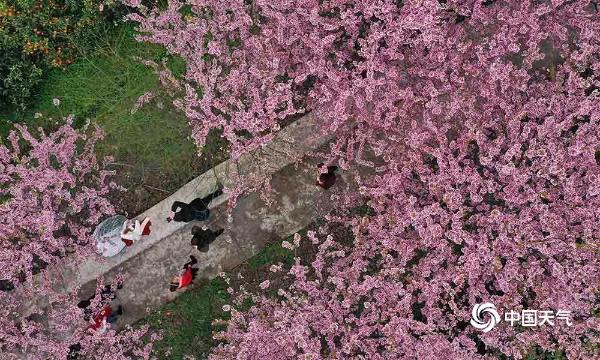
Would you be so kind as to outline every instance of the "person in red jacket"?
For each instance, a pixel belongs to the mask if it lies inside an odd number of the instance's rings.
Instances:
[[[197,259],[194,256],[190,255],[190,261],[183,266],[183,272],[179,275],[174,277],[170,284],[170,291],[173,292],[179,289],[184,288],[192,284],[198,270],[198,269],[192,267],[197,263]]]
[[[106,332],[109,328],[110,326],[108,320],[112,313],[112,308],[108,305],[107,305],[93,318],[94,324],[90,325],[90,328],[101,333],[102,333]]]
[[[118,316],[122,315],[123,311],[119,301],[114,299],[117,299],[116,289],[122,289],[123,285],[122,282],[118,282],[115,289],[109,285],[105,285],[103,289],[99,292],[100,298],[100,303],[105,305],[99,313],[93,316],[93,311],[91,308],[91,303],[96,296],[96,292],[86,299],[79,302],[76,306],[83,310],[83,319],[88,322],[92,317],[94,322],[89,328],[94,330],[98,330],[102,333],[108,329],[109,325],[116,322]],[[111,308],[113,304],[118,304],[116,312]]]

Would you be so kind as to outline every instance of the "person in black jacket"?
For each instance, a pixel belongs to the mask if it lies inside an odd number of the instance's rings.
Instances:
[[[197,198],[188,204],[180,201],[175,201],[171,206],[172,215],[166,219],[169,222],[173,220],[179,222],[189,222],[194,220],[203,221],[209,218],[209,212],[208,205],[213,199],[223,194],[222,188],[220,186],[219,189],[203,198]]]
[[[194,226],[191,231],[193,236],[191,240],[191,245],[196,248],[201,252],[208,252],[210,244],[220,235],[224,232],[224,228],[216,231],[213,231],[205,227]]]
[[[319,174],[316,181],[315,185],[316,185],[326,190],[335,184],[336,178],[335,171],[339,168],[336,166],[327,166],[327,172],[321,174],[321,170],[324,166],[323,163],[318,164]]]

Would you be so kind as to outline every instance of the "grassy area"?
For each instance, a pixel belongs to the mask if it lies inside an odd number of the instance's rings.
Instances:
[[[294,254],[288,249],[284,248],[279,244],[274,244],[264,249],[259,253],[252,258],[248,260],[247,264],[250,269],[255,270],[260,270],[272,264],[277,262],[281,262],[286,265],[289,266],[293,265],[294,259]]]
[[[199,359],[207,357],[215,343],[212,337],[212,332],[219,329],[213,325],[213,320],[218,319],[228,320],[230,314],[223,311],[222,306],[228,303],[230,296],[226,291],[227,285],[222,278],[216,278],[203,285],[186,292],[179,296],[176,301],[167,304],[158,311],[150,315],[146,320],[155,330],[160,330],[164,332],[164,338],[155,345],[155,354],[161,359],[183,359],[185,355],[192,355]]]
[[[184,63],[178,58],[170,57],[162,47],[136,42],[133,27],[125,25],[118,27],[109,27],[98,33],[96,41],[97,49],[92,53],[82,54],[79,61],[63,71],[56,71],[50,75],[40,92],[35,106],[23,118],[15,118],[16,114],[0,114],[0,133],[6,134],[10,128],[10,123],[17,121],[48,129],[60,124],[65,116],[72,114],[76,116],[76,124],[84,124],[87,118],[95,121],[105,130],[106,138],[98,146],[99,156],[111,155],[115,157],[114,169],[118,172],[118,182],[130,190],[123,196],[118,196],[116,205],[130,213],[138,213],[153,205],[191,179],[226,158],[226,152],[219,149],[225,146],[218,136],[212,136],[203,150],[203,155],[198,157],[196,147],[190,139],[187,121],[184,115],[174,110],[169,97],[161,94],[154,100],[136,112],[132,111],[138,98],[147,91],[160,93],[161,86],[152,69],[141,63],[139,59],[152,60],[159,63],[164,59],[176,75],[184,71]],[[53,98],[60,98],[60,106],[53,105]]]
[[[235,288],[241,284],[248,290],[259,293],[259,283],[268,278],[272,281],[272,289],[266,293],[276,292],[279,285],[277,280],[282,281],[282,273],[275,274],[270,272],[269,268],[271,264],[283,263],[289,265],[293,264],[294,253],[282,247],[279,242],[268,246],[244,264],[228,273],[232,283],[228,286],[222,278],[216,278],[199,285],[181,295],[174,301],[165,305],[159,310],[146,318],[146,322],[155,330],[164,331],[164,338],[156,344],[155,350],[159,359],[170,360],[183,360],[185,355],[190,355],[198,359],[206,359],[211,350],[218,342],[212,338],[213,333],[222,329],[225,325],[213,324],[213,320],[229,320],[230,314],[222,310],[223,305],[230,304],[231,297],[226,289],[230,286]],[[252,305],[251,299],[246,299],[243,306],[248,309]],[[242,275],[243,279],[238,279],[237,273]]]

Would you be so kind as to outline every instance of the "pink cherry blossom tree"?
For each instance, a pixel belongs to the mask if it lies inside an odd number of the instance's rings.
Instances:
[[[54,131],[46,133],[40,128],[36,133],[17,123],[4,144],[0,144],[0,277],[4,284],[0,296],[0,351],[2,359],[149,359],[155,335],[148,333],[148,328],[127,328],[120,331],[110,330],[103,334],[90,328],[96,315],[108,302],[96,296],[89,309],[89,318],[85,318],[82,309],[78,308],[78,291],[64,292],[58,278],[46,276],[48,270],[70,263],[75,264],[94,253],[91,233],[103,216],[113,214],[114,210],[107,198],[110,190],[117,187],[107,179],[110,174],[97,160],[94,149],[96,142],[102,138],[102,131],[97,127],[85,126],[79,130],[74,128],[70,116],[64,124]],[[97,294],[105,287],[101,281],[96,290]],[[36,300],[31,303],[24,304],[23,298]]]
[[[187,114],[199,147],[211,129],[220,127],[231,144],[234,157],[265,144],[291,116],[311,110],[322,119],[322,131],[337,134],[328,157],[350,172],[358,166],[374,168],[376,175],[360,180],[360,193],[341,197],[339,209],[328,222],[351,228],[354,235],[348,239],[334,233],[324,239],[310,235],[320,249],[313,264],[296,264],[290,272],[296,282],[291,289],[281,290],[279,299],[258,296],[256,306],[246,313],[233,311],[232,319],[213,358],[406,358],[421,359],[523,357],[536,346],[546,351],[564,351],[569,358],[597,358],[599,273],[598,249],[600,133],[600,48],[598,3],[591,1],[472,1],[323,0],[233,1],[169,1],[166,9],[147,9],[136,2],[139,12],[129,18],[139,23],[140,40],[160,44],[186,61],[187,70],[181,81],[187,94],[174,102]],[[531,309],[571,311],[573,325],[542,326],[534,329],[502,324],[485,334],[468,325],[472,307],[481,302],[493,302],[500,311]],[[368,201],[373,213],[364,221],[352,215],[351,207]]]
[[[115,359],[119,360],[150,359],[153,342],[158,339],[157,334],[148,332],[148,326],[133,328],[128,326],[118,332],[111,328],[104,332],[94,327],[95,319],[103,308],[109,304],[109,300],[100,295],[105,283],[99,281],[95,296],[87,310],[76,307],[80,300],[77,291],[66,293],[55,291],[50,284],[35,286],[28,284],[21,285],[19,289],[24,290],[27,295],[38,300],[37,306],[24,317],[21,301],[22,295],[15,292],[0,292],[0,301],[3,305],[0,311],[2,328],[0,332],[0,351],[4,359],[60,359],[79,360],[88,359],[92,360]],[[116,290],[117,282],[109,284],[112,290]]]
[[[72,119],[68,118],[67,123],[48,135],[40,129],[37,137],[27,127],[17,124],[8,137],[7,144],[0,144],[0,247],[0,278],[17,284],[26,278],[31,278],[34,269],[68,259],[73,260],[90,254],[93,248],[90,237],[91,232],[101,217],[115,212],[106,197],[113,184],[109,183],[107,176],[111,173],[101,168],[96,159],[94,145],[103,135],[98,127],[78,131],[71,126]]]
[[[373,215],[362,218],[348,213],[329,218],[329,224],[352,228],[353,234],[348,240],[337,233],[321,238],[312,233],[307,237],[319,247],[315,260],[308,264],[297,263],[289,271],[295,282],[291,289],[280,289],[278,298],[255,297],[256,305],[248,313],[234,312],[229,328],[218,336],[225,341],[216,351],[214,359],[226,359],[237,353],[250,357],[259,354],[266,358],[351,358],[360,357],[380,359],[413,357],[425,359],[464,358],[489,358],[502,354],[522,359],[536,345],[549,352],[565,351],[569,359],[597,359],[600,323],[597,316],[600,263],[598,255],[598,172],[600,167],[594,156],[599,145],[600,118],[595,114],[595,120],[573,129],[575,121],[535,121],[523,118],[491,123],[484,129],[467,129],[455,139],[448,140],[446,131],[435,128],[410,136],[411,142],[397,157],[402,166],[365,183],[361,193],[369,202]],[[485,335],[468,324],[473,305],[491,301],[501,313],[531,309],[546,311],[569,311],[572,325],[554,318],[553,324],[531,328],[512,326],[504,322]]]

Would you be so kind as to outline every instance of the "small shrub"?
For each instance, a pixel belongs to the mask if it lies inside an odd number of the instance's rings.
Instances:
[[[74,62],[76,58],[85,48],[94,46],[92,36],[94,30],[108,21],[113,21],[122,17],[125,8],[115,0],[0,0],[0,109],[7,110],[23,111],[48,71],[54,68],[63,68]]]

